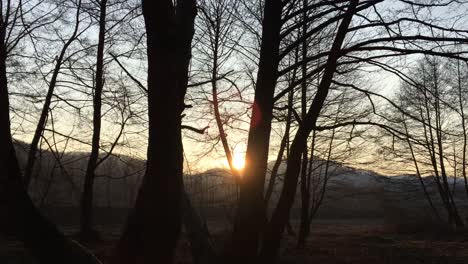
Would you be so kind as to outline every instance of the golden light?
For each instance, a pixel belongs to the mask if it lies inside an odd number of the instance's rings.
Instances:
[[[244,153],[242,153],[234,151],[233,154],[233,158],[232,163],[233,167],[237,170],[243,170],[245,166],[245,157]]]

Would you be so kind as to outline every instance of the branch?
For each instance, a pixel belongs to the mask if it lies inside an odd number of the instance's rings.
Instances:
[[[205,132],[209,127],[209,126],[204,127],[203,129],[199,129],[191,126],[186,125],[182,125],[181,128],[182,129],[186,129],[194,132],[200,134],[204,134]]]
[[[137,79],[123,66],[116,56],[112,53],[110,53],[110,55],[117,63],[126,74],[137,84],[139,88],[143,90],[147,95],[148,93],[148,89]]]
[[[213,79],[209,79],[209,80],[199,82],[190,84],[187,85],[188,88],[193,87],[199,86],[210,83],[214,80]],[[233,70],[230,71],[214,79],[216,81],[223,79],[225,79],[229,74],[233,72]]]

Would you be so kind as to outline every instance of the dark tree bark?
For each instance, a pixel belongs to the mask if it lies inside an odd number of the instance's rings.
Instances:
[[[187,233],[188,239],[190,241],[191,249],[193,260],[195,264],[215,264],[220,262],[217,255],[208,230],[206,226],[203,222],[200,216],[192,205],[188,196],[184,191],[183,196],[182,206],[183,214],[184,226]]]
[[[232,251],[229,258],[234,263],[239,263],[243,261],[250,263],[255,261],[257,255],[260,231],[262,230],[263,222],[265,211],[263,198],[265,177],[267,169],[268,156],[273,106],[273,97],[277,79],[277,72],[279,60],[279,50],[281,22],[282,3],[278,0],[266,0],[264,8],[264,18],[263,23],[261,48],[259,66],[250,126],[247,145],[246,161],[247,163],[243,176],[240,191],[239,203],[232,238]]]
[[[274,191],[275,184],[279,169],[283,161],[284,154],[286,149],[286,146],[290,136],[290,132],[292,119],[292,111],[293,95],[293,91],[290,91],[288,97],[288,107],[286,119],[286,125],[284,134],[280,144],[280,148],[278,152],[277,158],[275,162],[271,171],[270,177],[265,194],[265,206],[267,210],[268,204]]]
[[[304,247],[307,237],[309,233],[310,226],[309,225],[309,218],[310,196],[310,190],[307,179],[307,166],[308,162],[307,149],[306,147],[302,156],[301,169],[300,174],[301,180],[300,184],[301,190],[301,212],[299,232],[298,241],[298,247]]]
[[[462,176],[463,176],[466,195],[468,196],[468,179],[466,171],[466,164],[467,156],[466,158],[467,151],[468,137],[467,133],[468,133],[467,129],[465,112],[464,107],[463,101],[462,80],[462,74],[460,65],[460,61],[457,61],[457,86],[459,102],[460,112],[463,136],[463,140],[462,161]]]
[[[279,169],[284,159],[284,154],[286,151],[286,156],[289,155],[289,146],[291,125],[293,120],[293,108],[294,90],[290,90],[288,94],[287,107],[287,113],[286,118],[285,131],[282,139],[280,144],[280,148],[278,152],[277,158],[273,166],[265,193],[265,225],[268,219],[266,217],[270,199],[273,193],[277,178]],[[294,69],[291,76],[291,80],[289,80],[289,85],[295,82],[297,77],[297,71],[298,70]],[[299,48],[296,48],[294,59],[295,64],[299,59]]]
[[[92,241],[99,238],[97,231],[93,229],[93,198],[95,173],[98,163],[100,144],[101,122],[102,95],[104,83],[103,73],[104,63],[104,52],[106,28],[106,22],[107,0],[101,0],[100,5],[99,28],[98,43],[96,61],[96,68],[94,89],[93,98],[93,130],[91,151],[88,161],[80,207],[81,211],[80,218],[80,239],[84,241]]]
[[[298,246],[304,246],[306,238],[309,232],[309,226],[308,221],[309,215],[310,193],[310,186],[307,179],[308,151],[306,142],[306,147],[303,152],[302,157],[300,177],[301,177],[300,185],[301,189],[301,217],[299,233],[298,240]],[[301,85],[301,119],[304,120],[306,119],[307,111],[307,79],[303,77]],[[302,61],[306,61],[307,57],[307,49],[308,51],[307,40],[309,38],[304,38],[301,46],[302,54]],[[306,22],[307,16],[307,12],[308,0],[303,0],[303,8],[304,10],[302,20]],[[307,76],[307,63],[302,63],[301,68],[302,76]],[[302,28],[302,35],[305,36],[308,27],[308,23],[303,23]]]
[[[184,108],[183,100],[185,95],[188,79],[188,68],[191,55],[191,42],[194,30],[194,21],[196,13],[196,3],[192,0],[182,0],[176,1],[176,7],[171,0],[155,1],[144,0],[142,5],[147,33],[148,77],[149,137],[147,169],[137,197],[136,203],[115,252],[112,263],[173,263],[177,243],[181,227],[181,217],[183,158],[183,154],[181,134],[181,114]]]

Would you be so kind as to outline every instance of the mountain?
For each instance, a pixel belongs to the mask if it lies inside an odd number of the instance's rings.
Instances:
[[[73,207],[79,205],[84,179],[85,171],[87,164],[88,153],[82,152],[66,152],[57,159],[55,155],[50,151],[46,150],[41,152],[36,161],[32,179],[29,190],[29,194],[38,206],[43,207]],[[145,161],[126,156],[111,155],[99,166],[96,172],[94,191],[95,206],[100,207],[111,207],[124,208],[131,207],[137,192],[139,184],[144,173],[145,165]],[[29,147],[26,143],[16,142],[15,147],[20,166],[25,167]]]
[[[385,176],[374,172],[356,169],[331,161],[329,168],[329,179],[322,205],[318,212],[318,218],[378,218],[390,221],[400,220],[404,218],[409,220],[418,217],[426,218],[432,216],[428,203],[424,195],[418,178],[413,175]],[[51,151],[43,151],[38,159],[30,189],[30,195],[38,206],[45,208],[74,208],[79,205],[88,154],[81,152],[74,152],[64,153],[59,163]],[[111,156],[101,164],[97,172],[97,176],[94,190],[95,206],[101,208],[126,210],[132,207],[145,167],[145,161],[125,156]],[[224,169],[213,169],[193,175],[186,175],[184,179],[186,192],[190,195],[194,205],[205,215],[224,216],[233,214],[237,197],[237,188],[229,171]],[[454,198],[461,212],[468,212],[468,204],[463,183],[459,180],[453,185],[454,178],[450,178],[451,185],[455,190]],[[443,215],[443,210],[433,177],[425,177],[424,181],[439,212]],[[315,184],[323,180],[324,168],[324,161],[318,160],[313,164]],[[21,166],[24,166],[27,155],[27,144],[19,142],[15,145]],[[298,217],[300,210],[300,190],[298,187],[296,200],[291,213],[291,217]],[[271,205],[275,204],[281,190],[281,184],[276,184]],[[285,171],[285,164],[281,164],[279,171],[279,183]]]

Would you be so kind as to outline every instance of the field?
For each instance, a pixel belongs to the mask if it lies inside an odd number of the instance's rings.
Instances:
[[[379,263],[391,264],[414,263],[468,263],[468,240],[459,235],[433,233],[417,234],[419,233],[407,234],[397,233],[394,227],[381,222],[362,219],[350,221],[322,221],[314,224],[311,238],[308,245],[305,249],[297,249],[294,244],[295,240],[288,237],[288,242],[285,246],[283,263],[348,263],[352,264]]]
[[[312,232],[306,248],[297,248],[295,236],[285,236],[280,264],[297,263],[358,264],[415,264],[419,263],[444,264],[459,264],[468,263],[468,246],[467,231],[455,234],[447,231],[419,232],[413,233],[403,232],[396,227],[379,220],[371,219],[356,219],[352,220],[318,220],[312,224]],[[30,264],[34,263],[24,250],[21,244],[14,241],[1,239],[0,264]],[[116,225],[107,227],[100,227],[104,240],[100,243],[89,245],[101,259],[105,259],[111,253],[113,243],[119,238],[120,227]],[[209,221],[209,225],[219,248],[227,233],[226,226],[219,222]],[[189,243],[183,238],[179,245],[178,263],[191,263]],[[65,232],[70,235],[74,234],[78,230],[73,226],[63,228]],[[293,222],[293,227],[297,224]]]

